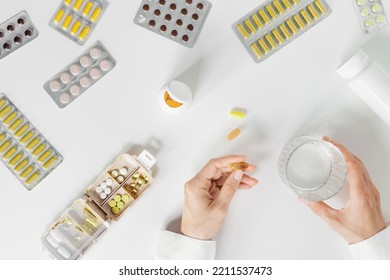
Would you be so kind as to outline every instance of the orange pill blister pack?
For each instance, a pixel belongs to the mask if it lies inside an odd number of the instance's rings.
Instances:
[[[98,239],[110,226],[113,222],[118,220],[129,207],[133,205],[148,188],[152,184],[153,180],[151,169],[157,160],[145,149],[138,157],[127,154],[122,154],[98,177],[96,181],[89,186],[83,196],[74,202],[72,206],[64,212],[61,216],[42,237],[42,241],[46,249],[57,259],[70,260],[78,259],[85,254],[86,250],[95,243]]]

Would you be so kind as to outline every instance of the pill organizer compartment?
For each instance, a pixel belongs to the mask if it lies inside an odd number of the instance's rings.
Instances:
[[[51,253],[55,258],[63,260],[71,260],[80,258],[102,235],[110,226],[112,222],[117,221],[128,208],[137,200],[151,184],[153,180],[150,169],[155,163],[154,157],[145,150],[138,157],[127,154],[120,155],[97,179],[96,181],[87,188],[85,194],[79,199],[75,201],[71,208],[65,211],[59,220],[43,235],[42,240],[43,244]],[[104,199],[99,195],[109,187],[111,191],[104,192],[108,195]],[[119,183],[118,176],[123,176],[123,182]]]

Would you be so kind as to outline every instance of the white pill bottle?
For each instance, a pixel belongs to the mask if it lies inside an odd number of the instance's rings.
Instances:
[[[371,61],[368,56],[363,50],[359,49],[359,51],[336,70],[342,78],[349,80],[349,87],[387,124],[390,125],[390,75],[379,65],[375,62]]]

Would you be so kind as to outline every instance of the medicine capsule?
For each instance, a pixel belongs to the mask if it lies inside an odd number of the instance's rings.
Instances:
[[[242,162],[238,163],[234,163],[230,164],[230,169],[233,171],[240,170],[245,171],[249,166],[249,164],[245,162]]]

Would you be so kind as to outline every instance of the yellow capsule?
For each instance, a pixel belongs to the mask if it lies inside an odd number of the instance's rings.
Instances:
[[[10,157],[14,155],[17,150],[17,149],[15,146],[13,147],[6,152],[3,157],[4,159],[8,160]]]
[[[292,0],[292,1],[295,5],[299,4],[300,0]]]
[[[79,39],[83,40],[84,41],[88,35],[90,31],[90,27],[89,26],[85,26],[82,30],[79,35]]]
[[[60,9],[57,13],[54,18],[54,21],[57,25],[60,21],[61,22],[62,19],[64,15],[65,11],[62,9]]]
[[[282,36],[278,30],[276,29],[275,28],[272,32],[272,33],[276,39],[277,39],[279,44],[281,44],[284,40]]]
[[[298,32],[298,30],[295,24],[294,24],[289,18],[286,22],[288,26],[290,29],[294,34]]]
[[[0,134],[0,142],[4,140],[3,139],[5,138],[5,135],[4,134]]]
[[[77,20],[73,25],[71,29],[71,32],[69,32],[73,35],[75,35],[79,30],[81,26],[81,21]]]
[[[296,15],[293,16],[293,17],[299,28],[299,29],[303,29],[305,26],[305,24],[302,20],[300,16],[296,14]]]
[[[0,153],[2,153],[8,149],[10,147],[11,143],[9,140],[5,141],[0,147]]]
[[[309,14],[306,10],[302,10],[301,13],[302,16],[308,25],[309,24],[312,22],[312,19]]]
[[[244,38],[244,39],[248,39],[249,38],[249,34],[245,28],[242,24],[239,24],[237,27],[237,29],[241,34]]]
[[[270,34],[266,34],[265,37],[267,41],[272,48],[273,49],[277,47],[277,44]]]
[[[40,163],[45,162],[52,153],[52,151],[50,150],[48,150],[44,152],[38,159],[38,160]]]
[[[21,140],[21,143],[24,144],[28,143],[29,140],[34,136],[34,132],[32,131],[28,132]]]
[[[291,4],[289,1],[290,0],[281,0],[284,5],[287,9],[290,9],[292,5]]]
[[[253,14],[252,17],[253,20],[257,26],[258,29],[260,29],[264,26],[263,25],[261,21],[257,15],[258,14]]]
[[[320,0],[317,0],[314,2],[317,7],[321,12],[323,14],[327,12],[327,9],[326,8]]]
[[[63,23],[62,28],[65,30],[67,30],[73,18],[72,15],[68,15],[65,19]]]
[[[263,55],[263,54],[259,48],[256,43],[252,43],[250,47],[255,55],[256,55],[256,56],[259,60]]]
[[[41,173],[37,171],[26,180],[26,184],[29,185],[34,184],[32,183],[36,182],[36,180],[40,177]]]
[[[4,99],[0,99],[0,107],[2,107],[6,102]]]
[[[34,156],[38,156],[46,147],[46,144],[43,143],[39,145],[32,153]]]
[[[269,52],[270,50],[268,46],[264,40],[263,39],[259,39],[261,40],[258,40],[258,42],[265,52]]]
[[[18,119],[14,122],[13,122],[9,128],[12,132],[13,131],[15,130],[22,124],[23,120],[24,119],[20,118]]]
[[[17,115],[17,113],[15,112],[10,113],[7,117],[3,122],[5,125],[9,125],[15,118]]]
[[[237,137],[241,132],[242,131],[238,128],[235,129],[228,134],[227,137],[228,140],[231,141]]]
[[[11,106],[7,106],[3,108],[0,112],[0,118],[1,118],[3,117],[11,111]]]
[[[260,16],[267,25],[271,20],[270,19],[263,9],[258,12]]]
[[[229,113],[230,116],[237,119],[243,119],[247,116],[247,112],[246,109],[240,108],[233,108]],[[251,46],[252,49],[255,53],[256,55],[257,50],[254,50],[255,47],[259,50],[260,54],[261,57],[262,55],[262,54],[260,50],[256,44],[254,42]],[[253,44],[255,46],[252,48]]]
[[[16,131],[15,136],[18,137],[22,136],[27,130],[29,127],[26,123],[25,125],[24,125]]]
[[[269,3],[266,7],[266,9],[273,19],[277,18],[277,15],[275,11]]]
[[[92,3],[94,2],[88,2],[85,6],[82,13],[83,13],[84,16],[87,16],[90,12],[94,4]]]
[[[26,159],[22,160],[15,168],[15,171],[19,172],[24,169],[27,164],[29,163],[28,159]]]
[[[37,137],[38,138],[34,138],[27,146],[28,151],[29,150],[33,149],[39,142],[41,140]]]
[[[279,28],[283,34],[286,39],[289,39],[291,36],[291,34],[287,28],[284,24],[280,24],[282,25],[279,25]]]
[[[74,7],[73,7],[75,11],[78,11],[79,10],[81,5],[82,5],[83,1],[84,0],[77,0],[74,5]]]
[[[56,162],[57,161],[57,157],[55,156],[54,156],[50,158],[43,166],[46,170],[51,168]]]
[[[64,0],[64,2],[66,5],[70,5],[73,0]]]
[[[256,33],[256,30],[254,26],[250,20],[248,19],[244,21],[246,22],[245,23],[247,27],[248,27],[252,34]]]
[[[31,174],[31,173],[34,169],[34,168],[32,165],[28,167],[21,173],[20,177],[24,179],[30,174]]]
[[[10,166],[14,166],[23,156],[23,154],[21,153],[19,153],[13,157],[10,161],[9,164]]]
[[[240,162],[238,163],[234,163],[230,164],[230,169],[233,171],[240,170],[245,171],[250,165],[248,163],[244,162]]]
[[[320,16],[317,11],[312,4],[308,6],[308,9],[311,15],[316,19]]]
[[[102,8],[100,7],[99,7],[95,8],[95,9],[91,16],[91,21],[93,22],[97,21],[102,11]]]
[[[275,7],[279,13],[279,14],[283,14],[284,12],[284,10],[282,6],[279,1],[280,0],[273,0],[273,3]]]

